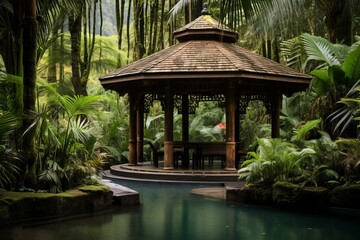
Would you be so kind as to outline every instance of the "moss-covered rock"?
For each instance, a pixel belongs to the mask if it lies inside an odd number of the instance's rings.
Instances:
[[[328,192],[327,188],[321,187],[303,187],[299,185],[286,182],[276,182],[272,187],[272,199],[275,204],[283,206],[292,207],[313,210],[320,210],[324,209],[328,207]]]
[[[259,184],[249,184],[242,188],[237,190],[233,190],[232,192],[227,193],[227,199],[229,200],[233,199],[241,202],[262,203],[271,203],[272,201],[272,192],[271,187],[266,186]]]
[[[284,205],[291,205],[297,202],[298,200],[299,193],[300,189],[300,186],[298,185],[286,182],[278,182],[272,185],[272,201],[277,204]]]
[[[360,209],[360,184],[354,185],[337,187],[331,191],[324,187],[305,187],[287,182],[277,182],[270,187],[265,185],[247,185],[243,188],[239,189],[226,189],[226,199],[230,201],[246,202],[251,203],[273,204],[278,206],[282,206],[305,210],[316,211],[322,211],[327,209],[330,207],[338,207],[352,209]]]
[[[306,207],[308,209],[314,209],[321,210],[325,209],[329,207],[329,191],[327,188],[323,187],[302,187],[300,191],[298,198],[298,203],[302,206]]]
[[[360,184],[355,184],[357,185],[353,185],[337,187],[330,192],[330,203],[332,206],[345,208],[360,209]]]
[[[112,193],[108,187],[104,186],[87,186],[79,189],[72,190],[62,193],[55,194],[51,193],[18,192],[0,192],[0,224],[29,220],[33,218],[43,218],[65,216],[69,215],[86,213],[106,208],[112,204]]]

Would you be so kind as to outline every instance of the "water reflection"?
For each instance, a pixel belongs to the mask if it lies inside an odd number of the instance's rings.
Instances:
[[[97,240],[101,239],[112,240],[131,240],[144,239],[169,240],[204,239],[208,240],[227,239],[255,240],[259,239],[316,240],[323,239],[332,240],[339,239],[343,240],[356,238],[356,228],[359,224],[359,220],[332,216],[321,216],[281,211],[263,207],[227,204],[223,202],[191,195],[191,189],[199,186],[138,183],[127,182],[122,184],[130,187],[140,192],[142,204],[140,207],[123,208],[111,214],[100,215],[50,224],[23,228],[19,227],[5,230],[1,229],[1,239],[31,240],[35,239],[48,240],[72,240]]]

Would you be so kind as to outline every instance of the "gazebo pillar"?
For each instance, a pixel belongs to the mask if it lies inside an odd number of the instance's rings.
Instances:
[[[183,151],[182,167],[187,168],[189,167],[189,148],[188,144],[189,140],[189,103],[188,96],[189,95],[185,94],[183,95],[182,96],[182,131]]]
[[[137,165],[137,151],[136,134],[137,130],[136,111],[136,96],[135,92],[132,88],[129,92],[129,119],[130,123],[129,136],[129,165]]]
[[[235,141],[236,145],[235,152],[235,166],[237,169],[237,162],[238,164],[240,160],[240,156],[241,155],[237,154],[240,149],[241,151],[240,140],[240,123],[239,106],[239,99],[236,95],[235,98]]]
[[[226,165],[225,170],[232,170],[230,171],[236,170],[235,167],[236,152],[235,131],[235,124],[236,116],[235,118],[236,110],[235,89],[234,83],[230,80],[227,85],[226,92]]]
[[[272,102],[272,116],[271,125],[272,129],[271,134],[272,134],[272,138],[279,138],[280,136],[280,112],[281,108],[282,94],[278,92],[276,92],[273,97]]]
[[[141,95],[138,101],[138,105],[136,113],[136,117],[137,125],[136,123],[137,129],[137,162],[143,162],[143,149],[144,129],[144,97],[145,96]]]
[[[174,103],[174,99],[173,94],[170,87],[170,83],[165,86],[165,126],[164,147],[164,168],[165,170],[169,170],[174,169],[174,159],[173,148],[174,150],[173,141],[173,117]]]

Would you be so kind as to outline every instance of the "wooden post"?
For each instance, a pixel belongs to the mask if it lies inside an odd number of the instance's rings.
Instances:
[[[174,169],[174,164],[173,147],[174,149],[173,142],[173,118],[174,100],[172,92],[169,83],[165,88],[165,121],[164,152],[164,168],[162,169],[169,170]]]
[[[281,107],[282,95],[281,94],[277,92],[278,93],[274,94],[272,101],[272,119],[271,123],[272,129],[272,138],[279,138],[280,136],[280,113]]]
[[[188,96],[189,95],[185,94],[183,95],[182,96],[182,131],[183,151],[182,167],[187,168],[189,167],[189,149],[188,145],[189,139],[189,105]]]
[[[236,170],[235,165],[236,152],[235,131],[235,122],[236,118],[235,115],[236,111],[235,90],[234,84],[231,80],[227,83],[226,96],[226,165],[225,170]]]
[[[143,147],[144,129],[144,97],[145,96],[141,95],[138,101],[137,112],[136,110],[137,116],[136,115],[137,121],[137,125],[136,123],[137,129],[137,162],[143,162]]]
[[[235,141],[236,145],[235,152],[235,168],[237,168],[240,160],[240,156],[241,155],[237,154],[240,149],[241,145],[240,147],[240,123],[239,106],[239,98],[237,97],[235,97]]]
[[[132,88],[129,93],[129,101],[130,105],[129,114],[130,127],[129,134],[129,165],[137,165],[137,153],[136,134],[137,127],[136,114],[136,96],[135,92]]]

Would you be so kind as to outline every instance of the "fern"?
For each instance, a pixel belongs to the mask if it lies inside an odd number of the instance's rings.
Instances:
[[[298,37],[283,41],[280,45],[280,53],[286,65],[286,66],[291,67],[299,71],[304,70],[300,67],[303,65],[303,58],[305,58],[302,47],[301,42],[299,37]]]

